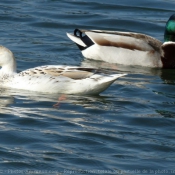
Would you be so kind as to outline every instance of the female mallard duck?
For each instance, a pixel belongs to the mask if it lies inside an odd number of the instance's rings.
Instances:
[[[118,74],[108,75],[101,73],[97,70],[92,68],[72,67],[68,66],[61,66],[52,65],[37,67],[23,71],[19,73],[16,72],[16,62],[13,53],[8,49],[0,45],[0,66],[2,67],[0,70],[0,87],[12,88],[42,92],[51,93],[77,94],[86,94],[90,95],[95,94],[99,94],[107,88],[118,78],[125,75],[127,74]]]
[[[149,67],[168,68],[175,68],[175,13],[169,19],[166,25],[165,30],[164,38],[165,42],[164,43],[150,36],[143,34],[137,33],[112,31],[90,30],[83,30],[75,29],[74,34],[67,33],[68,37],[76,43],[81,51],[84,57],[91,59],[100,60],[108,62],[129,65],[136,65]]]

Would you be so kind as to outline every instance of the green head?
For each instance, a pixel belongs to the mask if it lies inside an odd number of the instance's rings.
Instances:
[[[166,42],[167,41],[171,41],[175,42],[175,14],[173,14],[169,19],[166,24],[164,36],[164,41]]]

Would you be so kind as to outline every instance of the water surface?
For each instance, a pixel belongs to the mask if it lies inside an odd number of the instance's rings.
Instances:
[[[65,101],[61,101],[57,109],[52,106],[58,102],[59,94],[43,94],[25,91],[8,89],[0,89],[0,174],[106,174],[175,174],[175,138],[174,134],[175,128],[175,71],[129,66],[131,67],[84,59],[75,44],[67,38],[66,32],[73,32],[74,28],[131,31],[145,33],[163,41],[164,26],[170,15],[174,13],[175,2],[171,0],[148,0],[144,1],[132,0],[112,0],[108,1],[102,0],[40,0],[36,1],[22,0],[0,0],[0,22],[1,44],[13,51],[17,60],[18,71],[41,65],[73,65],[103,68],[116,73],[128,73],[128,75],[118,80],[104,92],[98,96],[82,96],[68,95]]]

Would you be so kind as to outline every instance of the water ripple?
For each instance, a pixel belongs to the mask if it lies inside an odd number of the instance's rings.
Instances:
[[[41,65],[52,64],[77,65],[100,68],[110,73],[128,73],[128,75],[117,81],[99,96],[80,96],[68,95],[65,101],[58,102],[59,94],[41,94],[33,92],[4,89],[0,89],[0,134],[1,138],[0,149],[0,174],[17,174],[21,173],[40,174],[68,174],[72,172],[75,174],[83,174],[87,170],[94,174],[98,174],[108,170],[108,174],[136,174],[135,170],[139,170],[141,175],[145,169],[145,174],[173,174],[170,170],[174,170],[174,157],[175,145],[173,132],[175,124],[175,114],[174,109],[175,99],[174,86],[175,78],[174,70],[165,70],[145,68],[134,66],[130,67],[85,59],[83,57],[76,46],[66,37],[66,32],[73,32],[74,28],[132,31],[148,34],[158,39],[163,40],[164,28],[166,22],[169,17],[174,11],[174,1],[169,0],[141,1],[133,0],[132,4],[127,0],[117,1],[78,0],[74,1],[66,0],[59,1],[55,0],[46,0],[32,1],[26,0],[8,1],[2,0],[0,3],[0,15],[1,23],[0,27],[1,37],[1,44],[7,47],[14,52],[18,65],[18,71]],[[52,107],[55,103],[59,103],[57,108]]]

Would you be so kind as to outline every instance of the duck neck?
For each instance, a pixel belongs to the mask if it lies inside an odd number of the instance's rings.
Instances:
[[[175,42],[175,35],[169,33],[165,31],[164,38],[165,43],[166,42],[170,41]]]

